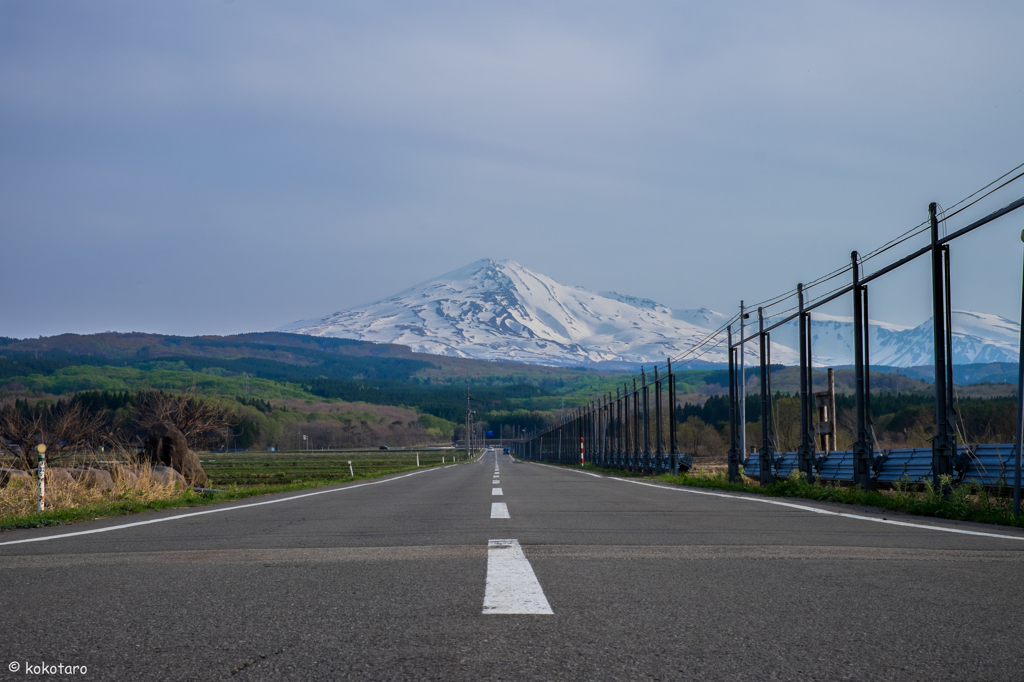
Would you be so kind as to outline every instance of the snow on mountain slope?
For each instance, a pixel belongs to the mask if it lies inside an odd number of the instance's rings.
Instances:
[[[387,299],[320,318],[292,323],[279,330],[322,336],[333,336],[408,345],[416,351],[455,356],[561,365],[589,364],[607,361],[654,362],[677,355],[707,335],[707,328],[674,317],[672,310],[656,302],[613,294],[600,294],[562,284],[511,261],[482,260],[413,287]],[[725,353],[712,354],[711,361],[724,361]]]
[[[995,315],[954,310],[952,314],[953,360],[955,364],[1002,362],[1016,362],[1020,329],[1017,323]],[[915,328],[871,320],[869,344],[872,365],[903,367],[933,364],[933,326],[930,318]],[[853,318],[812,313],[812,360],[816,366],[848,365],[853,363]],[[798,347],[798,329],[795,320],[773,334],[773,339],[790,347]]]
[[[673,310],[655,301],[611,292],[597,293],[560,283],[513,262],[484,259],[405,290],[389,298],[319,318],[295,322],[277,330],[306,334],[402,344],[420,352],[472,358],[570,366],[609,362],[648,363],[679,355],[728,321],[727,316],[705,308]],[[958,363],[1006,361],[1015,362],[1019,324],[994,315],[958,311],[954,313],[954,361]],[[871,364],[905,366],[931,364],[931,320],[913,328],[871,321]],[[816,366],[852,364],[852,319],[816,313],[812,315],[812,353]],[[795,321],[773,332],[771,361],[794,365],[799,359]],[[706,352],[701,361],[724,364],[727,358],[724,342]],[[748,343],[747,363],[757,363],[757,343]]]

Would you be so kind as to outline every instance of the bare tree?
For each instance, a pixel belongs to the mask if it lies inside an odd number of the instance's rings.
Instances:
[[[135,401],[135,421],[141,429],[147,431],[155,424],[161,422],[170,422],[181,431],[194,447],[207,441],[220,441],[223,437],[223,428],[236,426],[239,418],[230,410],[211,400],[201,398],[194,384],[191,388],[176,394],[165,393],[161,391],[147,391],[139,393]]]
[[[49,460],[56,462],[82,448],[94,446],[103,439],[104,416],[94,413],[78,402],[60,402],[55,405],[37,404],[31,407],[27,403],[4,406],[0,411],[0,435],[6,443],[12,444],[11,450],[19,460],[19,465],[25,469],[35,468],[37,461],[36,447],[41,444],[46,446]]]

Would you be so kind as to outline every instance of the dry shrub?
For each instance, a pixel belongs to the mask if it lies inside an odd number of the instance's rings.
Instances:
[[[152,468],[147,464],[129,468],[138,476],[133,478],[125,471],[130,467],[120,464],[113,464],[105,467],[111,474],[115,482],[114,488],[107,490],[86,487],[74,481],[47,481],[45,504],[47,510],[66,509],[123,501],[138,502],[142,503],[156,500],[171,499],[184,492],[179,483],[162,484],[154,480]],[[30,484],[14,480],[8,487],[0,488],[0,518],[6,518],[29,515],[36,512],[38,500],[38,482],[34,477]]]

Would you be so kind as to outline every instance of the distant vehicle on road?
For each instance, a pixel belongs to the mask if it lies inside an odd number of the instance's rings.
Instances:
[[[503,454],[507,454],[506,455],[510,454],[510,448],[507,447],[503,449]]]
[[[379,450],[389,450],[389,446],[385,445],[380,445],[379,448]]]
[[[487,451],[490,452],[494,452],[494,448],[492,447],[488,447]]]

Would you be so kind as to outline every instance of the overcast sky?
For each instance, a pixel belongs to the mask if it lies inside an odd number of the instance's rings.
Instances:
[[[930,200],[947,207],[1024,161],[1024,2],[1003,2],[440,2],[74,1],[0,0],[0,234],[3,251],[0,335],[20,337],[109,330],[193,334],[259,331],[375,300],[480,258],[510,258],[564,283],[652,298],[673,307],[708,307],[730,313],[741,298],[758,301],[847,263],[852,248],[866,252],[924,220]],[[953,246],[954,306],[1019,318],[1023,215],[1013,214]],[[928,265],[921,262],[873,288],[872,318],[915,325],[929,316]],[[951,222],[952,229],[1023,194],[1013,186]],[[827,311],[848,315],[847,301]]]

